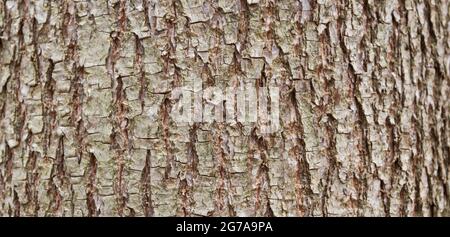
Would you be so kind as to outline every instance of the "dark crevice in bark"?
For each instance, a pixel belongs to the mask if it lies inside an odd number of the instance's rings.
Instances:
[[[259,165],[257,168],[255,184],[256,188],[255,193],[255,199],[254,203],[255,207],[255,216],[273,216],[273,211],[270,205],[270,185],[268,157],[268,146],[267,142],[264,137],[260,136],[259,138],[256,134],[256,129],[253,129],[250,138],[254,148],[259,156],[261,160]]]
[[[23,2],[19,2],[19,7],[21,14],[18,32],[18,48],[14,51],[13,62],[13,78],[11,86],[11,90],[14,91],[13,103],[15,104],[14,119],[13,118],[14,124],[12,124],[14,129],[15,139],[19,145],[20,145],[26,118],[27,114],[27,108],[21,95],[20,90],[21,92],[22,83],[20,79],[22,75],[22,69],[21,71],[22,62],[25,51],[26,45],[25,47],[24,36],[23,31],[24,25],[27,21],[26,16],[23,9]]]
[[[125,165],[126,161],[126,157],[130,148],[130,145],[128,135],[128,120],[126,116],[127,110],[125,103],[126,99],[125,91],[123,87],[123,79],[120,75],[116,80],[116,86],[114,96],[115,96],[114,109],[112,116],[113,120],[113,130],[111,134],[111,147],[115,152],[115,159],[117,172],[116,173],[114,181],[114,190],[116,195],[118,207],[118,212],[120,216],[124,215],[125,208],[127,207],[127,203],[128,197],[126,181],[124,177],[127,170]]]
[[[357,189],[358,195],[357,199],[350,202],[356,201],[358,211],[358,215],[363,215],[362,212],[367,201],[367,196],[368,184],[367,182],[368,176],[371,172],[371,166],[372,164],[370,143],[367,137],[368,133],[368,124],[361,101],[361,97],[359,89],[360,83],[360,79],[351,61],[350,55],[351,53],[345,44],[345,40],[342,31],[340,37],[340,46],[344,54],[344,58],[348,64],[347,68],[347,72],[349,79],[351,94],[353,102],[356,107],[356,129],[359,134],[358,149],[362,160],[358,168],[357,173],[353,174],[355,188]],[[345,28],[340,30],[345,31]]]
[[[169,125],[170,121],[169,114],[171,109],[170,100],[167,98],[165,98],[162,103],[160,108],[161,114],[161,122],[162,138],[166,152],[166,163],[164,175],[164,179],[167,181],[170,178],[172,169],[175,165],[174,156],[172,150],[172,144],[170,140],[170,132]]]
[[[37,216],[40,208],[38,194],[39,196],[39,173],[37,169],[37,160],[42,157],[38,157],[39,153],[34,151],[30,151],[28,155],[28,159],[26,165],[27,172],[25,189],[26,195],[27,200],[25,204],[25,208],[29,209],[29,213],[33,213],[33,216]]]
[[[14,187],[13,192],[13,198],[14,212],[12,216],[15,217],[20,217],[20,210],[21,206],[18,195]]]
[[[250,25],[250,16],[249,7],[246,0],[239,0],[238,6],[239,10],[238,34],[237,37],[239,45],[237,45],[237,50],[238,52],[242,52],[246,47],[247,42],[248,38],[248,34]]]
[[[8,77],[4,85],[0,90],[0,121],[3,121],[4,117],[5,119],[6,113],[5,113],[7,102],[7,87],[9,80],[10,77]]]
[[[178,185],[178,195],[181,199],[181,204],[180,208],[181,216],[187,217],[192,215],[192,211],[191,207],[193,202],[193,200],[191,196],[192,195],[192,191],[189,187],[188,180],[187,182],[186,178],[181,180],[180,181]]]
[[[168,80],[172,79],[170,84],[172,88],[181,86],[181,79],[180,70],[176,64],[176,27],[176,23],[172,17],[165,18],[165,22],[167,25],[167,29],[165,33],[166,41],[165,49],[167,50],[166,54],[161,55],[163,62],[163,72],[164,80]],[[173,145],[170,139],[170,126],[171,120],[169,116],[172,108],[172,102],[169,93],[165,93],[163,100],[160,106],[160,121],[162,134],[162,138],[166,152],[166,162],[164,174],[164,181],[167,182],[172,176],[172,171],[175,166],[175,158],[173,152]],[[177,1],[172,1],[172,10],[175,17],[177,14]],[[171,69],[173,69],[173,75],[169,74]]]
[[[323,188],[323,192],[321,200],[322,215],[326,217],[328,214],[327,208],[328,202],[329,197],[332,195],[331,190],[331,186],[337,177],[339,165],[337,159],[336,141],[337,121],[331,114],[327,114],[327,121],[325,129],[326,133],[327,144],[326,155],[328,159],[328,166],[327,173],[325,181],[325,184]]]
[[[116,75],[116,65],[121,56],[123,42],[127,29],[128,19],[126,13],[126,2],[122,0],[114,4],[113,8],[117,21],[117,31],[113,31],[110,35],[111,39],[111,43],[106,63],[107,70],[112,83],[113,90],[114,106],[111,115],[113,125],[110,137],[111,141],[111,148],[115,153],[115,157],[116,171],[113,183],[113,188],[116,198],[118,216],[122,216],[126,215],[125,211],[128,210],[131,217],[135,211],[131,208],[127,207],[128,198],[127,181],[124,179],[128,170],[126,166],[126,159],[129,153],[131,147],[128,130],[129,124],[128,117],[127,119],[128,109],[126,103],[126,95],[123,81],[127,75]]]
[[[55,64],[50,58],[48,61],[49,64],[46,73],[46,80],[43,84],[43,91],[41,99],[43,101],[42,106],[43,104],[43,130],[44,136],[43,143],[43,149],[44,157],[48,157],[48,150],[51,144],[52,138],[52,134],[55,127],[56,119],[56,114],[54,102],[55,86],[56,82],[52,76]]]
[[[78,67],[74,66],[74,77],[71,81],[72,101],[72,112],[70,120],[74,127],[76,128],[75,133],[75,138],[77,145],[78,161],[79,165],[82,159],[85,148],[84,139],[86,135],[86,129],[84,123],[82,111],[82,107],[84,98],[83,82],[84,74],[84,67]]]
[[[358,209],[361,211],[364,207],[367,200],[367,195],[368,185],[367,181],[369,173],[371,173],[371,152],[370,143],[368,139],[368,124],[364,112],[362,105],[359,100],[355,95],[354,101],[357,109],[358,121],[358,128],[360,135],[360,142],[357,148],[360,150],[361,156],[363,160],[360,167],[358,167],[360,172],[358,180],[359,193],[358,196]]]
[[[229,161],[227,156],[229,155],[229,147],[227,143],[229,138],[229,137],[224,130],[223,124],[214,122],[213,132],[213,152],[215,159],[217,181],[215,193],[214,204],[214,214],[221,216],[225,215],[230,216],[235,216],[236,213],[232,204],[233,188],[231,182],[230,172],[228,171]]]
[[[144,112],[145,103],[145,99],[148,87],[148,81],[145,75],[143,59],[144,55],[144,48],[138,35],[134,34],[135,42],[135,53],[136,51],[134,65],[138,72],[139,81],[140,85],[139,94],[139,98],[141,106],[141,114],[145,113]]]
[[[312,201],[311,176],[308,163],[306,159],[306,153],[305,142],[303,137],[305,136],[300,109],[297,103],[296,92],[295,88],[290,92],[287,103],[289,103],[290,107],[293,108],[293,121],[290,121],[293,130],[298,132],[294,136],[289,138],[294,140],[294,147],[288,153],[295,158],[297,162],[295,174],[296,179],[295,184],[296,199],[298,211],[300,216],[310,216],[312,211],[311,207]]]
[[[412,118],[411,117],[413,128],[413,133],[415,137],[415,148],[416,154],[413,149],[412,160],[412,172],[414,179],[414,198],[413,202],[414,206],[413,211],[414,209],[414,215],[419,216],[423,216],[423,206],[427,200],[422,200],[420,193],[421,191],[421,184],[422,174],[424,167],[423,139],[423,127],[420,121],[422,119],[418,108],[414,105],[414,114]]]
[[[188,174],[192,177],[190,177],[193,181],[198,175],[198,168],[199,160],[196,147],[197,139],[198,141],[197,136],[198,124],[194,123],[194,124],[190,130],[189,135],[189,141],[187,150],[188,158],[188,165],[189,163]],[[190,185],[193,186],[193,184]]]
[[[63,203],[63,197],[61,193],[62,189],[69,183],[66,176],[65,166],[64,145],[64,136],[60,136],[58,140],[58,146],[56,152],[55,159],[51,171],[50,178],[48,184],[49,188],[47,194],[49,197],[50,201],[46,215],[52,216],[60,214]]]
[[[98,194],[98,190],[96,186],[97,180],[97,166],[98,168],[97,160],[94,154],[90,153],[89,154],[89,161],[88,168],[86,172],[87,179],[86,192],[86,203],[88,211],[88,215],[89,217],[98,216],[101,214],[100,209],[97,205],[99,198]]]
[[[402,173],[400,161],[398,154],[400,153],[399,148],[398,136],[398,132],[395,125],[390,122],[389,118],[386,118],[387,137],[388,141],[389,151],[387,155],[388,159],[387,164],[388,164],[389,184],[389,190],[385,184],[382,190],[383,203],[385,207],[385,212],[386,216],[390,216],[390,210],[391,202],[389,192],[390,194],[394,186],[398,183]]]
[[[141,176],[141,182],[142,204],[144,211],[144,216],[149,217],[153,216],[154,214],[154,210],[152,198],[151,177],[151,151],[147,150],[146,154],[145,163]]]

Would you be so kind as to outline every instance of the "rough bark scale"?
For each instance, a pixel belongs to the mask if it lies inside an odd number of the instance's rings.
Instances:
[[[0,216],[337,216],[450,216],[449,138],[450,10],[448,0],[201,0],[72,1],[30,0],[3,0],[0,5]],[[258,124],[196,123],[191,126],[175,126],[169,114],[175,102],[170,96],[171,89],[199,79],[204,85],[225,87],[252,84],[277,86],[281,88],[281,131],[262,135]],[[296,122],[286,122],[292,114]]]

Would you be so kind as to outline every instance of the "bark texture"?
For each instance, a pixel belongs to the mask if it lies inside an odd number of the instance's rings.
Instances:
[[[52,0],[2,0],[0,4],[0,216],[425,216],[450,216],[449,131],[450,20],[448,0],[139,0],[130,1],[100,0],[60,1]],[[281,88],[280,132],[266,134],[260,133],[260,124],[196,123],[186,126],[176,126],[169,115],[176,101],[169,95],[173,88],[193,81],[200,80],[207,86],[271,85]],[[294,123],[287,122],[294,115]]]

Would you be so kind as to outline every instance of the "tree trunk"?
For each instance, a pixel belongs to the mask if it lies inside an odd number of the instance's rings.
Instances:
[[[0,216],[446,216],[450,216],[449,131],[450,20],[448,0],[169,0],[98,1],[2,0],[0,11]],[[181,100],[171,92],[176,88],[200,82],[202,87],[229,88],[237,90],[243,86],[279,88],[279,97],[267,96],[268,101],[279,100],[279,130],[263,132],[261,116],[255,122],[205,121],[201,120],[178,124],[172,115]],[[235,118],[239,109],[252,109],[256,102],[248,98],[245,104],[231,104],[236,110],[223,116]],[[209,102],[201,97],[199,102],[206,106]]]

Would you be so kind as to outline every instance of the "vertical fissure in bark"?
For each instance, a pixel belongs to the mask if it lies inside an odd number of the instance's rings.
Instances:
[[[142,204],[144,211],[144,216],[149,217],[154,215],[154,210],[152,197],[152,193],[151,182],[152,184],[151,175],[151,151],[147,149],[146,154],[145,161],[145,165],[142,171],[141,178],[141,182]]]
[[[304,132],[300,110],[298,106],[296,96],[296,91],[294,87],[289,96],[291,108],[293,108],[293,121],[290,121],[292,125],[292,129],[298,133],[293,135],[295,137],[287,137],[290,139],[294,139],[294,146],[289,152],[297,161],[295,175],[296,179],[295,182],[296,198],[298,211],[298,215],[302,216],[306,216],[311,215],[311,209],[309,208],[311,204],[311,197],[312,193],[311,186],[311,178],[310,174],[309,165],[306,159],[306,154],[304,138]]]
[[[80,164],[85,150],[84,143],[84,138],[86,135],[86,129],[84,125],[84,122],[82,114],[82,108],[84,97],[83,83],[84,67],[78,67],[74,66],[75,74],[71,84],[71,89],[73,90],[72,95],[72,114],[71,121],[73,125],[76,129],[75,134],[75,138],[77,143],[78,163]]]
[[[223,215],[232,216],[236,215],[233,205],[232,206],[234,193],[231,181],[230,172],[228,171],[229,163],[228,159],[229,149],[230,149],[227,143],[229,142],[229,137],[226,131],[224,131],[224,127],[223,123],[214,122],[213,131],[214,137],[213,144],[213,152],[215,160],[216,171],[217,179],[214,202],[215,206],[214,210],[216,215],[222,216]]]
[[[92,217],[95,216],[99,216],[100,214],[100,207],[99,209],[98,204],[99,196],[98,198],[97,177],[97,169],[98,165],[97,163],[97,159],[94,154],[90,153],[89,158],[88,169],[86,173],[87,178],[86,193],[86,203],[88,211],[88,216]]]
[[[139,98],[141,106],[141,114],[145,113],[144,112],[145,103],[145,99],[148,87],[148,81],[145,75],[143,59],[144,55],[144,48],[138,35],[134,34],[135,42],[135,53],[136,51],[134,66],[135,64],[136,69],[138,72],[139,81],[140,85],[139,94]]]
[[[125,103],[126,97],[124,90],[123,80],[122,76],[118,76],[116,80],[115,101],[115,106],[113,114],[113,131],[111,135],[111,142],[112,148],[115,152],[115,160],[117,167],[117,172],[115,176],[114,184],[114,188],[117,199],[118,205],[118,212],[120,216],[124,215],[125,210],[128,197],[126,181],[124,176],[127,171],[126,162],[128,152],[129,148],[128,127],[128,120],[126,116],[127,110]]]
[[[268,162],[268,147],[267,142],[264,137],[258,137],[256,134],[256,129],[253,129],[252,133],[250,138],[254,144],[257,153],[260,159],[260,163],[258,167],[257,167],[255,184],[256,188],[255,193],[255,216],[273,216],[273,212],[270,205],[270,183]]]
[[[26,194],[27,201],[23,208],[27,208],[29,213],[32,213],[33,216],[37,216],[40,208],[38,197],[39,193],[38,186],[39,188],[39,173],[37,170],[37,160],[42,158],[38,157],[38,153],[34,151],[30,151],[28,155],[28,159],[26,165],[27,170],[25,190]]]
[[[49,205],[48,206],[47,215],[53,216],[54,215],[60,215],[61,210],[63,202],[63,196],[62,191],[65,191],[64,187],[69,184],[69,180],[67,180],[65,167],[64,144],[64,135],[61,135],[58,139],[58,147],[57,145],[56,153],[52,167],[49,181],[48,182],[49,189],[47,193],[50,199]]]
[[[160,108],[161,114],[161,121],[162,137],[164,145],[166,152],[166,162],[165,166],[164,179],[167,180],[170,178],[172,169],[174,167],[175,163],[173,154],[172,149],[172,144],[170,140],[170,132],[169,125],[170,121],[169,114],[171,109],[170,100],[169,98],[165,98],[162,103]]]

